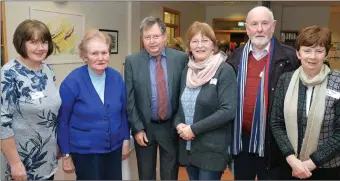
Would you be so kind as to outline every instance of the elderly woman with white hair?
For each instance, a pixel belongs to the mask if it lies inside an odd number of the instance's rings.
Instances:
[[[129,153],[129,130],[126,111],[126,104],[125,85],[122,77],[118,71],[108,67],[110,56],[110,49],[111,41],[108,35],[96,29],[92,29],[85,34],[79,46],[80,55],[87,64],[80,67],[71,72],[62,83],[60,87],[60,95],[62,100],[62,104],[59,112],[58,141],[63,161],[63,170],[68,173],[75,171],[77,176],[77,180],[122,180],[122,159],[125,159]]]

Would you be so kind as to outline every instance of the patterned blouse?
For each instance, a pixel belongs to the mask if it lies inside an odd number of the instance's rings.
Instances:
[[[25,167],[29,180],[40,180],[49,178],[55,173],[58,165],[57,154],[56,132],[58,111],[61,104],[61,100],[55,82],[55,77],[51,67],[42,62],[40,71],[34,71],[29,69],[24,66],[17,60],[12,60],[5,65],[1,70],[1,88],[2,92],[1,99],[1,130],[0,135],[1,139],[6,139],[14,136],[16,143],[16,148]],[[11,180],[11,173],[10,166],[6,159],[5,175],[4,180]]]
[[[188,125],[192,125],[194,116],[196,103],[197,97],[201,89],[201,86],[197,88],[190,88],[186,87],[183,92],[181,98],[181,103],[182,105],[185,118],[185,123]],[[190,150],[191,146],[191,142],[189,139],[186,144],[186,150]]]

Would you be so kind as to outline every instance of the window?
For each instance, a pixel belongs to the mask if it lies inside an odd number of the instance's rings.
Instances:
[[[1,44],[0,42],[1,50],[0,52],[1,56],[1,65],[4,65],[8,60],[7,53],[7,49],[6,32],[6,25],[5,20],[6,22],[5,15],[5,10],[4,1],[2,1],[0,2],[1,8]]]
[[[166,45],[174,43],[173,42],[173,38],[181,36],[180,35],[180,12],[176,10],[168,8],[164,8],[163,11],[163,20],[166,26],[166,30],[167,36]]]

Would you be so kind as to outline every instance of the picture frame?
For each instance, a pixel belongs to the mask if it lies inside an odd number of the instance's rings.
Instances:
[[[110,36],[111,40],[111,49],[110,54],[118,54],[119,41],[117,40],[119,40],[118,37],[119,33],[118,35],[118,30],[112,30],[104,29],[100,29],[98,30],[106,33]]]
[[[48,27],[51,33],[54,50],[51,55],[45,61],[49,64],[58,64],[79,63],[83,63],[83,60],[79,56],[78,46],[82,40],[85,30],[85,18],[84,14],[77,13],[73,12],[61,12],[55,9],[46,9],[33,7],[29,6],[29,18],[41,21]],[[64,36],[66,38],[60,38],[60,36]]]

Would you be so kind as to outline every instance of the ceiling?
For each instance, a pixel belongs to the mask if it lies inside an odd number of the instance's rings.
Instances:
[[[274,4],[286,6],[340,6],[340,1],[271,1],[272,4]],[[197,2],[206,6],[223,6],[242,5],[257,5],[258,3],[258,1],[199,1]],[[227,2],[228,3],[223,3],[223,2]]]

